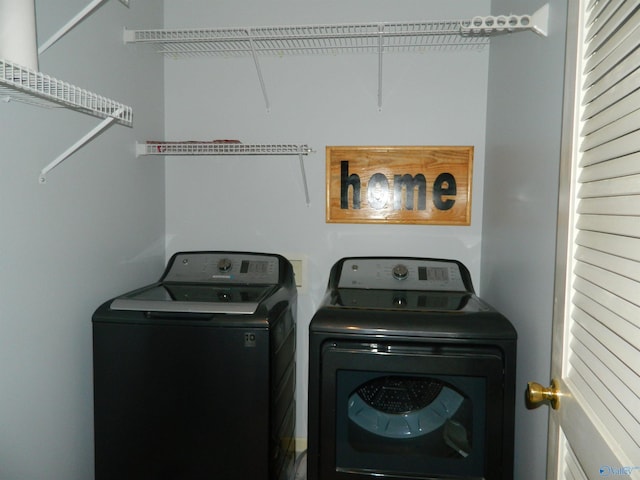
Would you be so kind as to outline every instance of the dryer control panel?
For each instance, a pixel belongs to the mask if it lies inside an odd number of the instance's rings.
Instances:
[[[458,262],[449,260],[389,257],[375,258],[363,257],[361,258],[346,258],[342,263],[339,274],[338,288],[381,289],[393,290],[446,291],[467,292],[473,290],[465,284],[465,278],[462,270],[463,266]]]

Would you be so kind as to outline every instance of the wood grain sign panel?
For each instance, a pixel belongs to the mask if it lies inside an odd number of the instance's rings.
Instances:
[[[473,154],[473,146],[327,146],[326,151],[326,221],[330,223],[381,223],[447,225],[471,225],[471,193]]]

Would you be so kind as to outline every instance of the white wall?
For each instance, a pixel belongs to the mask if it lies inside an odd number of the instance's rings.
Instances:
[[[481,237],[488,52],[441,52],[418,55],[387,55],[384,60],[382,112],[377,109],[377,55],[314,56],[260,59],[272,109],[267,113],[251,58],[168,60],[165,65],[166,140],[238,139],[246,143],[306,143],[316,151],[305,159],[311,202],[308,207],[305,203],[297,157],[168,157],[166,161],[166,200],[167,256],[182,249],[230,249],[302,254],[309,259],[308,287],[299,300],[298,333],[298,394],[297,437],[306,438],[307,370],[307,326],[323,295],[331,265],[341,257],[355,255],[407,255],[458,258],[471,269],[474,281],[479,284],[480,241]],[[472,221],[471,227],[349,225],[325,224],[325,145],[475,145]],[[166,28],[248,26],[354,22],[459,19],[488,13],[489,3],[472,0],[458,2],[410,0],[284,1],[245,0],[232,2],[202,0],[165,1]]]
[[[62,109],[46,109],[14,102],[0,102],[0,323],[0,479],[5,480],[87,480],[93,478],[93,421],[91,315],[96,307],[111,296],[158,278],[164,264],[164,168],[160,162],[134,156],[134,140],[163,134],[163,104],[162,59],[126,48],[122,42],[122,28],[131,23],[152,27],[162,24],[162,10],[152,2],[133,1],[129,10],[117,1],[110,1],[40,57],[40,70],[60,79],[133,106],[135,127],[114,126],[51,172],[45,185],[38,184],[39,171],[59,154],[99,123],[100,119]],[[40,43],[87,5],[87,0],[37,1],[36,5]]]
[[[487,134],[482,252],[482,296],[511,319],[519,333],[517,375],[515,478],[521,480],[545,479],[547,422],[548,414],[546,407],[530,411],[525,409],[524,394],[527,381],[537,381],[545,384],[549,382],[556,226],[566,19],[566,0],[552,0],[550,4],[549,37],[543,38],[530,33],[495,38],[491,44],[487,120]],[[531,13],[543,4],[524,0],[493,0],[492,12],[496,14],[508,12]]]

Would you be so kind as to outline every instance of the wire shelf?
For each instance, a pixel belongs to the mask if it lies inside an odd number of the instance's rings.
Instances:
[[[310,199],[303,157],[314,151],[306,144],[243,144],[237,141],[208,141],[164,142],[148,141],[144,143],[136,142],[136,155],[189,155],[193,156],[204,155],[297,155],[299,159],[299,165],[307,207],[310,203]]]
[[[418,52],[431,49],[457,48],[470,49],[482,49],[490,42],[487,37],[461,34],[462,24],[458,21],[441,21],[435,22],[381,23],[291,26],[275,26],[219,29],[151,30],[125,30],[125,43],[149,43],[159,45],[158,51],[168,56],[183,57],[207,55],[212,56],[237,57],[255,54],[266,56],[355,53],[379,53],[381,47],[387,52]]]
[[[115,122],[127,126],[132,126],[132,108],[107,98],[56,79],[48,75],[24,67],[5,60],[0,60],[0,95],[9,99],[45,107],[65,107],[100,118],[115,117]]]
[[[549,8],[547,4],[531,15],[476,16],[469,20],[453,20],[406,22],[391,22],[281,26],[238,27],[211,29],[156,29],[146,30],[124,29],[124,43],[149,43],[158,45],[160,53],[175,57],[208,55],[229,57],[253,55],[267,55],[278,56],[304,54],[372,53],[391,52],[419,52],[435,49],[483,49],[488,43],[491,35],[528,30],[546,36]]]
[[[270,111],[270,103],[259,60],[261,56],[311,55],[319,54],[334,55],[345,53],[361,53],[378,54],[378,109],[382,110],[382,57],[388,53],[418,53],[436,50],[482,50],[488,44],[490,35],[526,30],[530,30],[541,35],[546,35],[549,6],[547,4],[532,15],[520,15],[475,17],[470,20],[452,20],[417,22],[393,22],[283,26],[239,27],[208,29],[154,29],[146,30],[124,29],[124,43],[154,44],[159,53],[174,58],[209,56],[228,57],[252,57],[255,65],[266,108]]]
[[[136,144],[136,151],[138,155],[307,155],[313,151],[308,145],[284,144],[251,144],[233,143],[201,142],[197,141],[177,142],[150,142]]]

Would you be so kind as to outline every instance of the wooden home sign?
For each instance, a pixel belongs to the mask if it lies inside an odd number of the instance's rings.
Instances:
[[[447,225],[470,225],[473,146],[384,146],[375,147],[353,146],[327,146],[326,151],[326,221],[330,223],[381,223]]]

